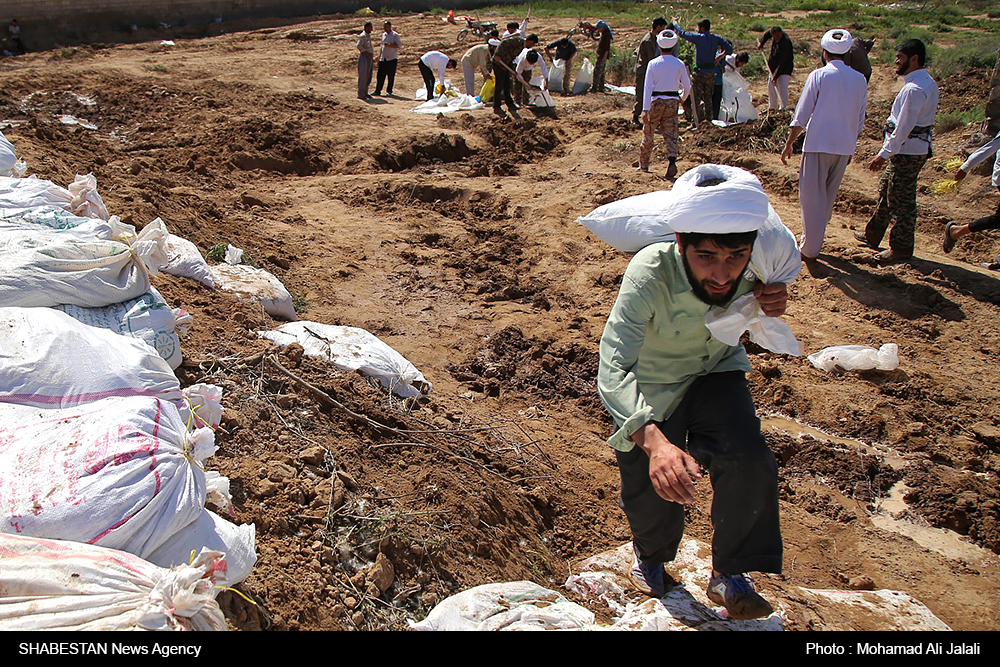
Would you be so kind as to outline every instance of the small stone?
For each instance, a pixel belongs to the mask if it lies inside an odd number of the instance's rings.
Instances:
[[[334,618],[340,618],[344,616],[346,612],[346,608],[343,604],[337,603],[332,607],[331,613]]]
[[[267,478],[275,482],[288,481],[294,478],[296,473],[295,469],[285,463],[277,462],[271,462],[267,468]]]
[[[366,588],[366,595],[373,598],[381,596],[381,591],[379,591],[377,586],[373,583],[369,582]]]
[[[362,627],[364,624],[364,616],[361,611],[357,611],[350,617],[355,626]]]
[[[851,578],[848,582],[848,588],[852,590],[875,590],[875,583],[871,578],[865,575],[862,575]]]
[[[269,497],[275,495],[279,489],[279,485],[267,479],[258,482],[257,491],[258,495],[265,497]]]
[[[320,446],[314,446],[306,449],[301,452],[298,457],[298,460],[306,463],[319,466],[323,464],[326,450]]]
[[[392,563],[383,553],[379,553],[374,564],[366,571],[366,579],[369,583],[374,584],[380,594],[387,590],[392,583],[395,577],[394,569]]]
[[[348,596],[343,601],[345,606],[349,609],[353,609],[357,604],[357,600],[352,596]]]
[[[409,546],[409,551],[416,556],[421,557],[425,555],[426,551],[424,547],[419,544],[414,543]]]
[[[297,367],[300,363],[305,349],[299,343],[292,343],[282,350],[281,354],[291,362],[293,366]]]
[[[357,489],[357,482],[350,474],[345,472],[341,470],[338,470],[337,473],[338,478],[340,479],[347,488],[347,489],[352,491]]]
[[[437,604],[438,600],[438,596],[431,592],[424,592],[421,597],[421,601],[424,607],[428,608],[432,607]]]
[[[293,395],[284,394],[286,395],[280,395],[276,398],[276,402],[278,406],[284,409],[288,409],[294,406],[295,402]]]

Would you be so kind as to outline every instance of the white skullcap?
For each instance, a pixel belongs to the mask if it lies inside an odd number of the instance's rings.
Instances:
[[[495,38],[492,38],[488,40],[488,45],[496,47],[500,45],[501,41]]]
[[[704,164],[686,172],[676,181],[673,190],[676,194],[663,211],[667,223],[674,232],[691,233],[721,234],[757,231],[764,225],[769,213],[769,203],[760,181],[751,173],[742,169],[724,165]],[[709,185],[701,184],[722,181]]]
[[[669,49],[674,47],[678,40],[678,36],[673,30],[665,29],[658,34],[656,40],[659,47],[663,49]]]
[[[821,40],[821,44],[822,48],[832,54],[842,55],[847,53],[850,49],[853,41],[851,34],[846,29],[831,29],[824,34]]]

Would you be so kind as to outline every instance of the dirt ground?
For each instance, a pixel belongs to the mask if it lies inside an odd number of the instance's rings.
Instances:
[[[612,426],[595,390],[598,341],[628,260],[574,222],[597,205],[671,184],[635,170],[641,133],[626,124],[633,98],[617,94],[557,98],[557,116],[499,123],[488,110],[438,117],[413,114],[417,56],[435,48],[460,58],[455,29],[428,15],[393,18],[404,43],[394,97],[356,100],[357,16],[227,34],[205,39],[45,52],[0,61],[0,121],[34,173],[62,184],[92,170],[110,211],[139,227],[157,216],[205,250],[222,241],[242,248],[291,290],[301,319],[366,328],[402,353],[435,385],[428,397],[403,403],[358,376],[339,372],[290,350],[277,361],[354,413],[331,407],[268,363],[240,361],[268,346],[252,332],[275,325],[258,307],[184,279],[161,275],[153,281],[170,302],[195,315],[179,376],[183,384],[209,380],[224,387],[227,408],[213,465],[232,480],[236,522],[257,524],[259,562],[240,589],[257,607],[228,592],[220,597],[232,629],[401,629],[448,595],[481,583],[529,579],[558,589],[580,559],[628,540],[629,531],[617,503],[618,471],[606,439]],[[927,186],[946,175],[942,163],[959,154],[973,130],[960,129],[938,137],[935,157],[922,172],[915,261],[883,269],[851,237],[875,206],[878,176],[866,170],[898,82],[884,66],[872,78],[869,125],[844,181],[823,251],[829,278],[800,277],[791,287],[787,320],[809,353],[836,344],[899,344],[900,369],[832,374],[814,369],[807,361],[751,348],[751,385],[766,431],[780,464],[785,573],[756,579],[765,594],[784,601],[791,630],[822,629],[822,612],[796,598],[791,587],[897,589],[917,598],[954,629],[997,629],[1000,615],[1000,389],[994,384],[1000,347],[999,274],[979,268],[1000,250],[995,232],[962,240],[950,256],[940,250],[943,222],[978,218],[996,207],[996,192],[983,175],[971,175],[956,194],[933,195]],[[759,124],[682,134],[681,171],[706,161],[740,165],[758,174],[784,222],[798,233],[797,156],[784,167],[778,156],[788,115]],[[988,73],[941,80],[941,111],[970,108],[985,101]],[[703,481],[689,515],[689,535],[709,537],[709,482]],[[573,20],[534,24],[544,44],[566,33]],[[644,28],[615,25],[618,47],[635,44]],[[808,71],[800,67],[791,83],[794,100]],[[651,168],[662,175],[666,164],[658,146]],[[97,127],[60,124],[65,113]],[[760,82],[752,90],[759,107],[766,94]],[[818,33],[790,35],[818,42]],[[859,617],[857,629],[877,629]]]

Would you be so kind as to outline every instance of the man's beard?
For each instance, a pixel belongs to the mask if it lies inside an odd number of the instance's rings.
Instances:
[[[698,299],[711,306],[720,306],[725,304],[733,298],[740,285],[740,278],[736,279],[733,284],[731,289],[726,293],[721,295],[715,296],[708,292],[701,282],[698,282],[693,275],[686,257],[682,252],[682,259],[686,274],[694,294]]]
[[[896,71],[896,74],[900,76],[904,76],[906,73],[906,71],[909,67],[909,61],[906,62],[906,63],[898,67]]]

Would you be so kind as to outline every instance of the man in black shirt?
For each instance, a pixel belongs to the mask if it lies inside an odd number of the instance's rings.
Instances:
[[[568,37],[564,37],[551,43],[545,47],[545,52],[553,64],[556,59],[564,61],[564,70],[562,82],[562,95],[570,95],[570,76],[573,58],[577,52],[577,47]],[[552,48],[556,50],[554,56],[551,52]]]
[[[767,63],[770,74],[768,85],[769,110],[782,110],[788,107],[788,85],[793,69],[794,56],[792,44],[786,33],[778,26],[774,26],[760,37],[758,41],[758,50],[763,51],[764,46],[769,39],[772,43]]]

